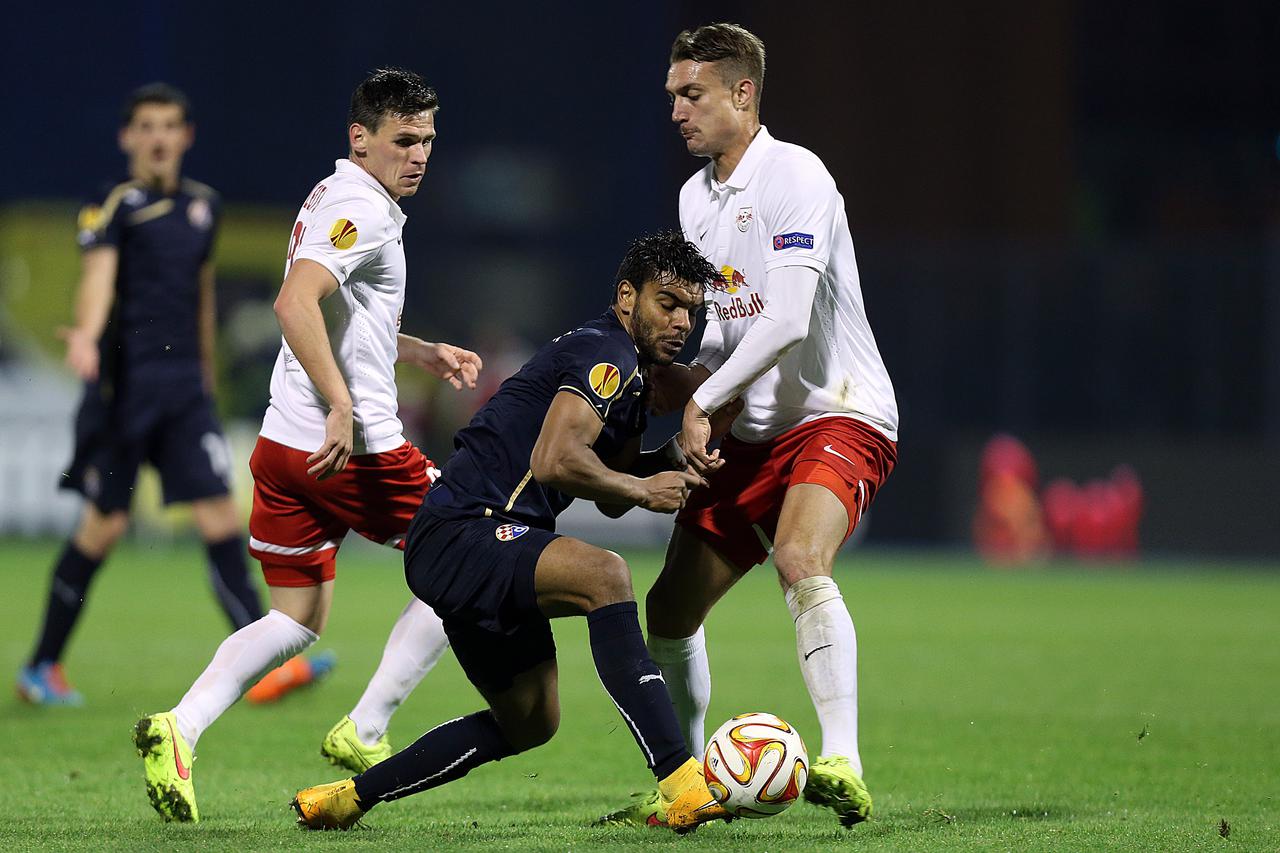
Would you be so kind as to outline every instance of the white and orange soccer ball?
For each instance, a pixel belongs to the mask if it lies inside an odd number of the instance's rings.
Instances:
[[[706,781],[713,796],[734,817],[759,818],[775,815],[785,810],[800,798],[808,778],[809,760],[804,742],[795,728],[774,714],[756,712],[738,715],[725,722],[708,741],[703,764]]]

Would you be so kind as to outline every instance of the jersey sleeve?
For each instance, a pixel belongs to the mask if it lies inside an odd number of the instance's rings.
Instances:
[[[120,202],[129,184],[123,184],[113,187],[105,188],[89,197],[79,211],[77,219],[77,241],[83,251],[105,246],[119,248],[123,226],[123,208]]]
[[[634,344],[630,341],[592,329],[584,329],[565,335],[554,353],[555,379],[558,391],[568,391],[579,395],[590,404],[602,421],[606,421],[611,407],[625,392],[638,370],[638,359]]]
[[[321,206],[314,214],[311,226],[307,228],[293,257],[294,261],[305,258],[324,266],[335,278],[340,286],[361,266],[375,257],[390,237],[388,213],[372,201],[358,196],[335,199]]]
[[[757,212],[765,228],[764,234],[769,243],[765,251],[765,271],[769,272],[785,266],[806,266],[821,273],[825,271],[831,254],[835,220],[842,203],[833,179],[819,161],[796,157],[780,161],[769,171],[765,184],[761,208]]]

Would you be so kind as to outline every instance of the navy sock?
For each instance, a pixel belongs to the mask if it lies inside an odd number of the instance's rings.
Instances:
[[[238,630],[264,616],[259,596],[248,575],[245,546],[240,536],[233,536],[216,543],[205,543],[209,562],[210,581],[220,604],[234,629]]]
[[[54,567],[43,627],[31,660],[31,665],[57,662],[74,627],[84,603],[88,587],[102,561],[85,555],[69,540]]]
[[[436,787],[464,776],[475,767],[510,756],[516,752],[507,741],[490,712],[486,710],[440,724],[425,734],[413,744],[354,778],[357,797],[365,811],[378,803],[390,801]]]
[[[587,614],[591,647],[597,672],[605,688],[624,718],[655,776],[660,782],[690,758],[670,697],[660,671],[649,655],[639,623],[636,602],[631,601],[612,604]]]

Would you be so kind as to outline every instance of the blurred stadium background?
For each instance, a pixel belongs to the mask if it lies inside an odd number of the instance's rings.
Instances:
[[[0,185],[0,535],[62,536],[72,525],[79,502],[52,488],[67,457],[78,388],[61,365],[54,327],[69,320],[77,266],[73,214],[82,195],[124,169],[114,136],[124,93],[152,79],[175,83],[192,96],[199,134],[184,171],[220,190],[230,208],[220,239],[220,407],[242,454],[259,424],[278,333],[271,310],[291,218],[306,192],[344,151],[343,120],[350,89],[369,68],[398,63],[421,71],[441,94],[440,135],[424,193],[404,205],[411,285],[404,330],[469,345],[486,357],[490,387],[516,368],[532,345],[595,313],[606,302],[615,265],[631,236],[675,224],[675,189],[696,167],[670,126],[662,85],[669,42],[679,28],[715,19],[739,20],[764,38],[770,54],[762,117],[777,136],[815,149],[836,177],[848,205],[871,320],[896,386],[903,421],[901,461],[866,530],[868,544],[959,546],[970,540],[980,447],[996,431],[1016,433],[1037,456],[1041,479],[1102,477],[1119,464],[1132,465],[1145,489],[1141,542],[1146,553],[1275,557],[1280,548],[1280,226],[1280,50],[1280,7],[1262,0],[1224,4],[1055,0],[1034,4],[852,4],[699,3],[671,1],[556,15],[534,4],[498,3],[482,16],[464,4],[417,8],[313,2],[304,11],[268,4],[181,5],[132,1],[82,9],[68,27],[53,6],[27,9],[31,23],[3,35],[10,116],[25,132],[6,135],[6,178]],[[437,459],[447,456],[452,432],[482,400],[404,376],[401,408],[411,435]],[[183,520],[158,513],[155,483],[142,483],[136,537],[180,533]],[[634,543],[662,541],[666,520],[637,520],[607,533]]]

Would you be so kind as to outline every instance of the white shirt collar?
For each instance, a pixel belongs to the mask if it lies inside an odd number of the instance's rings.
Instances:
[[[745,189],[754,175],[763,159],[767,150],[775,141],[765,126],[761,125],[758,132],[749,144],[741,159],[728,179],[722,183],[715,179],[714,162],[708,165],[708,177],[710,189],[718,193],[727,189],[740,190]]]
[[[364,169],[347,158],[335,160],[335,169],[337,173],[353,177],[375,189],[390,203],[392,216],[402,225],[408,217],[401,209],[398,203],[376,179]]]

